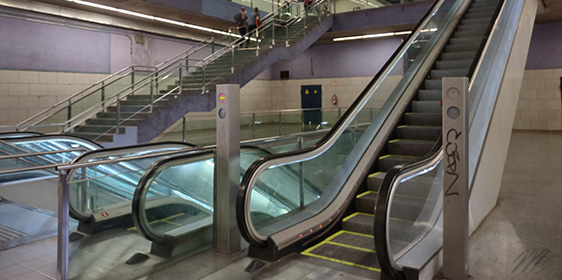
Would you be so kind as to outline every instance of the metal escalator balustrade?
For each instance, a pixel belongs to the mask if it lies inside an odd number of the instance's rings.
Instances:
[[[102,147],[88,140],[70,136],[58,135],[30,135],[26,133],[17,137],[7,137],[0,141],[0,167],[1,171],[0,180],[4,183],[8,183],[28,179],[51,177],[55,176],[54,167],[59,164],[68,163],[81,154],[88,151],[100,149]]]
[[[422,256],[427,260],[442,247],[442,236],[443,166],[448,160],[443,148],[423,161],[400,167],[394,167],[384,179],[377,202],[375,217],[375,244],[378,252],[377,256],[384,272],[388,276],[395,278],[403,277],[405,264],[416,262],[413,258]],[[473,62],[467,75],[470,79],[468,95],[468,116],[471,158],[480,158],[483,152],[486,132],[489,128],[494,107],[499,95],[500,85],[512,53],[504,51],[510,49],[516,40],[516,32],[519,28],[518,23],[522,17],[525,1],[475,1],[466,14],[461,25],[480,24],[482,29],[473,29],[472,32],[480,34],[485,38],[476,51],[476,58]],[[425,202],[415,213],[411,227],[418,227],[418,230],[411,230],[411,235],[403,239],[405,246],[399,246],[391,241],[401,238],[401,231],[397,231],[397,226],[391,219],[404,210],[402,195],[426,189]],[[469,192],[472,193],[477,161],[471,160],[469,165]],[[427,252],[411,253],[416,245],[423,242]],[[457,40],[466,34],[465,30],[458,30],[452,40]],[[485,21],[485,17],[493,20]]]
[[[237,216],[240,229],[250,246],[250,255],[269,260],[276,259],[299,248],[303,249],[319,241],[323,233],[340,227],[338,221],[348,214],[347,206],[356,201],[355,207],[359,212],[344,218],[341,226],[343,230],[320,244],[305,251],[306,254],[332,259],[348,255],[334,249],[323,250],[322,245],[333,246],[335,237],[351,240],[352,244],[341,244],[340,248],[360,245],[374,256],[374,245],[365,236],[373,237],[373,209],[376,196],[377,186],[367,193],[367,175],[380,169],[387,170],[397,164],[416,161],[432,147],[440,132],[440,98],[436,100],[434,91],[439,88],[440,78],[447,75],[457,75],[462,72],[467,73],[471,63],[450,63],[447,70],[432,69],[437,58],[449,56],[441,53],[469,4],[467,1],[438,1],[420,23],[416,29],[375,77],[329,134],[316,145],[300,151],[267,157],[254,163],[245,175],[240,188],[237,204]],[[287,167],[299,170],[323,192],[316,200],[300,209],[296,209],[284,219],[281,215],[278,222],[263,228],[252,219],[253,188],[258,180],[270,183],[269,177],[273,178]],[[362,109],[368,104],[383,104],[378,113],[353,142],[344,142],[349,133],[347,126],[362,114]],[[357,266],[379,271],[375,258],[365,258],[373,260],[368,264],[360,264]],[[285,188],[290,188],[298,194],[300,182],[283,182]],[[413,127],[396,127],[402,119],[410,120]],[[390,72],[401,72],[399,79],[392,79]],[[391,83],[389,91],[382,91],[384,83]],[[375,157],[381,153],[395,153],[385,156]],[[348,260],[340,259],[342,263],[353,263]],[[455,52],[456,46],[447,50]],[[427,76],[435,78],[424,81]],[[427,87],[419,90],[420,85]],[[409,109],[410,113],[402,117]],[[398,135],[398,140],[391,140]]]

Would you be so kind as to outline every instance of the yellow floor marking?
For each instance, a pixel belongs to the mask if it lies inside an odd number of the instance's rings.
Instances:
[[[344,232],[348,234],[356,235],[361,236],[372,238],[374,238],[374,236],[372,235],[370,235],[362,233],[355,232],[342,230],[342,232]]]
[[[183,224],[180,224],[172,222],[166,220],[171,219],[181,216],[186,214],[184,213],[178,213],[178,214],[167,217],[163,219],[157,220],[155,220],[148,223],[151,224],[152,224],[160,222],[168,223],[173,225],[180,226]],[[136,230],[136,227],[130,227],[132,228],[128,228],[127,230]]]
[[[344,264],[351,266],[357,267],[374,271],[379,272],[381,272],[381,270],[377,268],[361,265],[345,261],[327,257],[314,254],[305,252],[304,252],[301,254],[322,259],[334,262]]]
[[[333,245],[342,247],[357,250],[372,253],[377,253],[373,250],[372,250],[364,248],[351,245],[335,242],[327,241],[326,244],[331,244]]]

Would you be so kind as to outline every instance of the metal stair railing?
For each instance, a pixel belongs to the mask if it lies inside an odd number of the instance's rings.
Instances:
[[[114,106],[117,112],[115,126],[108,129],[105,134],[115,128],[118,133],[119,126],[125,121],[147,110],[151,113],[155,103],[162,100],[173,92],[182,93],[184,74],[194,73],[198,70],[202,72],[201,85],[201,92],[204,94],[209,85],[214,83],[225,72],[222,72],[207,80],[206,67],[229,52],[231,56],[231,73],[234,73],[235,59],[235,51],[245,40],[240,40],[229,44],[215,52],[215,45],[223,45],[224,37],[217,40],[213,38],[200,43],[188,50],[177,55],[155,67],[149,68],[155,70],[139,81],[135,82],[134,75],[132,75],[131,84],[108,97],[104,94],[107,87],[117,82],[107,82],[114,79],[120,81],[119,76],[129,72],[125,69],[99,82],[85,90],[72,96],[39,114],[21,123],[16,127],[16,131],[23,131],[32,128],[37,129],[46,128],[63,133],[67,133],[80,124],[100,113],[109,111],[110,106]],[[272,29],[272,46],[275,42],[275,26],[285,26],[285,34],[286,46],[288,46],[289,36],[288,29],[299,22],[299,16],[303,16],[305,24],[302,28],[307,28],[305,11],[300,11],[296,17],[291,16],[287,19],[281,19],[282,16],[293,15],[289,12],[293,8],[292,3],[288,2],[279,7],[278,12],[268,14],[264,19],[264,23],[261,28],[256,28],[247,39],[257,42],[256,51],[256,56],[259,56],[260,42],[260,30]],[[140,92],[138,88],[146,88],[149,83],[150,86],[150,103],[123,120],[120,119],[120,103],[128,96],[134,95]],[[179,86],[167,90],[163,96],[154,100],[154,90],[159,91],[159,85],[165,84],[160,80],[167,80],[176,68],[179,72]],[[72,106],[76,107],[76,103],[93,95],[98,91],[102,93],[99,102],[88,101],[95,104],[77,114],[72,114]],[[209,45],[212,53],[200,61],[189,57],[208,49]],[[330,0],[317,1],[313,8],[328,4],[332,1]],[[59,117],[58,122],[45,124],[45,120]],[[40,116],[46,116],[37,121],[31,122]],[[232,34],[224,36],[229,38],[236,37]],[[328,8],[321,9],[328,14]],[[188,90],[195,89],[187,87]],[[196,69],[194,72],[189,69]],[[99,139],[101,135],[95,138]]]

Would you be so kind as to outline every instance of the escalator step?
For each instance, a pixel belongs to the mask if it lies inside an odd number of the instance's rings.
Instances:
[[[476,50],[472,51],[452,52],[446,52],[441,54],[441,60],[465,60],[470,59],[472,60],[476,55]]]
[[[473,60],[471,59],[467,59],[463,60],[459,60],[441,61],[437,61],[436,64],[437,69],[452,69],[465,68],[469,68],[471,65]]]
[[[440,79],[444,77],[465,77],[468,73],[469,69],[467,68],[463,68],[459,69],[453,69],[433,70],[431,72],[431,77],[434,79]]]
[[[485,30],[488,28],[489,24],[487,23],[485,24],[464,24],[457,26],[456,31],[460,31],[477,30]],[[487,19],[486,17],[485,19]]]
[[[410,112],[405,114],[405,124],[408,125],[431,126],[441,126],[442,120],[442,114],[440,113],[420,113]]]
[[[445,51],[448,52],[456,52],[473,51],[478,50],[478,49],[480,45],[480,41],[473,41],[475,42],[464,44],[460,44],[448,45],[445,47]]]
[[[480,30],[473,30],[459,31],[455,31],[453,34],[453,38],[461,38],[466,37],[483,36],[486,30],[487,29],[482,29]]]
[[[440,79],[427,79],[424,81],[424,85],[426,89],[431,89],[429,90],[436,89],[441,90],[442,88],[442,80]]]
[[[431,140],[436,140],[440,135],[442,130],[442,126],[431,126],[409,125],[404,125],[397,128],[397,137],[403,139],[408,139]]]
[[[374,250],[370,250],[348,246],[343,246],[337,243],[323,242],[310,248],[303,252],[302,254],[308,256],[322,259],[351,266],[379,272],[380,270]]]
[[[377,172],[369,175],[367,181],[368,189],[371,191],[378,191],[383,180],[386,175],[386,172],[384,172],[380,171],[382,172]]]
[[[395,139],[388,142],[388,150],[390,154],[398,155],[419,156],[423,156],[427,154],[435,144],[435,141],[431,140],[422,140],[400,139]]]
[[[421,101],[440,101],[442,98],[442,90],[425,90],[423,89],[418,91],[418,96]]]
[[[373,214],[374,214],[374,207],[376,202],[377,196],[377,192],[373,191],[368,191],[356,196],[355,205],[358,212]]]
[[[370,214],[357,212],[343,219],[342,229],[348,231],[369,235],[373,235],[374,231],[373,227],[374,219],[373,214]]]
[[[442,111],[441,102],[439,101],[414,101],[411,103],[413,112],[430,113],[439,113]]]
[[[419,160],[421,158],[416,156],[412,156],[396,155],[391,154],[389,155],[385,155],[378,158],[378,164],[379,170],[387,172],[389,170],[393,167],[397,165],[404,164],[408,164]]]

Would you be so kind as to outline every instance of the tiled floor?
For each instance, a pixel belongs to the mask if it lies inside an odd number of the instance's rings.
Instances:
[[[562,279],[562,225],[560,221],[562,190],[562,133],[547,133],[514,131],[511,141],[498,203],[491,213],[471,237],[469,259],[470,273],[474,279]],[[196,257],[172,264],[140,278],[144,280],[159,279],[333,279],[372,279],[373,275],[363,275],[336,265],[311,261],[295,256],[266,269],[257,274],[251,274],[243,271],[250,260],[241,256],[235,259],[224,258],[207,251]],[[23,279],[27,280],[56,278],[56,240],[53,238],[0,252],[0,279]]]

